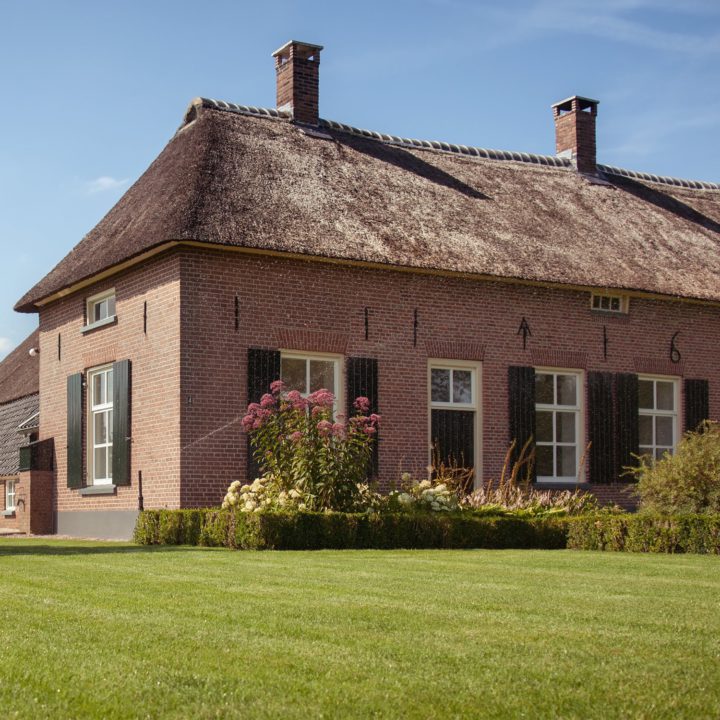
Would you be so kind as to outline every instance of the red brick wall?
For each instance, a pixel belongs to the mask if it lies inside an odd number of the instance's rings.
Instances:
[[[376,357],[379,361],[379,403],[383,418],[380,457],[381,481],[387,488],[404,471],[422,473],[428,461],[427,359],[441,352],[449,359],[482,360],[482,477],[498,477],[508,443],[507,365],[555,366],[570,369],[658,373],[710,379],[710,411],[715,418],[720,412],[720,364],[714,350],[720,338],[720,319],[716,308],[671,301],[631,299],[629,315],[616,317],[591,312],[589,293],[358,268],[215,251],[187,250],[182,254],[182,473],[181,504],[187,506],[219,503],[230,481],[244,478],[246,444],[239,422],[246,404],[246,358],[249,345],[333,352],[344,347],[346,355]],[[627,502],[622,485],[597,487],[604,499]],[[670,339],[677,330],[682,362],[669,363]],[[532,331],[525,350],[517,329],[524,316]],[[365,340],[364,307],[370,307],[369,340]],[[603,325],[608,329],[608,359],[603,357]],[[413,315],[418,310],[417,346],[413,346]],[[239,299],[239,329],[235,331],[235,296]],[[309,346],[287,347],[294,340]],[[682,402],[679,421],[682,430]]]
[[[0,516],[0,528],[27,534],[52,534],[54,526],[53,501],[53,491],[54,473],[50,471],[19,472],[15,484],[15,511],[13,515],[8,517]],[[5,482],[0,482],[0,489],[2,496],[0,503],[2,510],[6,509]]]
[[[180,260],[178,254],[168,254],[54,303],[40,312],[40,439],[54,438],[57,485],[56,510],[132,510],[138,507],[137,472],[143,471],[143,493],[147,507],[178,507],[180,502],[180,435],[179,412],[180,354]],[[80,496],[78,490],[67,488],[66,380],[69,375],[103,364],[128,358],[132,363],[131,411],[132,417],[131,486],[118,488],[116,496]],[[85,298],[112,287],[116,290],[117,323],[82,335]],[[144,303],[147,303],[147,333],[144,332]],[[58,333],[61,337],[61,353],[58,359]]]

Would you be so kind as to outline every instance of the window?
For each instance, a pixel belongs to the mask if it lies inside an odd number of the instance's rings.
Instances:
[[[16,480],[7,480],[5,484],[6,491],[5,504],[5,511],[14,511],[16,508],[15,504],[16,498]]]
[[[477,468],[479,455],[479,424],[478,420],[480,367],[478,363],[468,363],[440,360],[434,360],[429,363],[430,426],[431,463],[442,463],[446,465],[470,468]]]
[[[114,289],[92,297],[87,300],[87,311],[86,326],[92,326],[105,323],[111,321],[115,318],[115,293]]]
[[[607,294],[591,293],[591,309],[615,313],[627,313],[629,306],[629,297],[616,294]]]
[[[281,352],[281,378],[286,385],[288,391],[297,390],[304,396],[323,388],[332,392],[336,398],[335,411],[342,406],[342,387],[340,379],[340,356],[305,353]]]
[[[100,485],[112,483],[113,420],[113,366],[106,366],[88,372],[88,472],[89,484]]]
[[[536,469],[538,481],[577,482],[580,442],[583,435],[581,410],[582,384],[582,373],[570,371],[538,369],[535,375],[536,405]]]
[[[639,377],[639,442],[641,454],[647,454],[657,459],[661,458],[665,452],[673,453],[676,443],[677,429],[678,385],[676,380],[665,378]]]

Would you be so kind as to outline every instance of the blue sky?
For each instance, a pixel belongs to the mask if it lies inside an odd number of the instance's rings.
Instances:
[[[248,104],[274,107],[274,71],[270,53],[290,38],[323,44],[320,101],[322,117],[405,136],[548,154],[555,152],[551,103],[577,93],[599,99],[598,161],[608,164],[679,177],[720,181],[720,2],[713,0],[428,0],[343,2],[274,0],[270,3],[216,0],[127,0],[123,2],[0,0],[0,249],[0,358],[35,328],[38,316],[13,313],[12,305],[89,231],[152,161],[174,133],[190,100],[199,95]]]

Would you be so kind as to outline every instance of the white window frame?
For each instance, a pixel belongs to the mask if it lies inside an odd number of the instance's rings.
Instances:
[[[86,327],[96,327],[113,322],[116,318],[116,297],[115,289],[113,288],[87,298],[86,303]],[[94,319],[95,312],[94,311],[96,306],[112,298],[115,303],[115,312],[111,315],[109,314],[105,317],[98,320]]]
[[[474,456],[473,461],[474,472],[473,485],[475,490],[483,485],[482,455],[482,363],[474,361],[465,361],[437,358],[428,359],[427,381],[427,405],[428,409],[427,426],[428,448],[428,468],[432,465],[433,446],[432,441],[432,409],[446,409],[475,412]],[[460,403],[432,401],[432,369],[471,370],[471,403]],[[449,386],[452,388],[452,377]]]
[[[598,291],[596,292],[591,292],[590,299],[590,307],[593,311],[614,314],[627,314],[629,311],[629,296],[614,292],[606,292]],[[610,300],[615,299],[619,300],[619,309],[596,307],[595,304],[596,299],[599,299],[601,303],[603,298],[607,298]]]
[[[5,482],[5,508],[6,512],[16,511],[16,480],[12,479],[7,479]]]
[[[672,428],[673,435],[671,449],[666,445],[657,445],[656,421],[653,419],[653,442],[651,446],[646,445],[642,445],[640,450],[641,454],[648,454],[641,449],[650,447],[653,459],[655,459],[657,449],[670,450],[671,454],[675,453],[679,439],[679,425],[680,415],[679,411],[680,399],[680,385],[679,378],[674,376],[650,375],[638,375],[638,381],[653,381],[653,404],[657,406],[657,391],[655,382],[669,382],[673,384],[673,402],[674,408],[672,411],[666,410],[642,408],[638,407],[638,417],[642,416],[659,417],[670,417],[673,419]]]
[[[98,375],[113,372],[113,365],[109,364],[92,369],[87,372],[87,451],[88,485],[109,485],[113,484],[112,471],[112,455],[113,449],[112,426],[114,409],[112,396],[107,391],[107,378],[105,379],[106,387],[106,403],[94,404],[94,378]],[[108,433],[108,442],[102,443],[95,443],[95,415],[109,412]],[[106,478],[95,478],[95,449],[106,448]],[[113,388],[115,380],[113,376]]]
[[[335,396],[335,404],[333,410],[333,416],[339,412],[343,412],[345,397],[343,378],[343,364],[344,356],[337,354],[333,354],[292,350],[281,350],[281,377],[282,375],[282,361],[285,357],[287,359],[306,360],[306,387],[310,386],[310,361],[314,360],[329,361],[334,363],[334,382],[335,388],[333,392]],[[310,393],[301,393],[304,398]]]
[[[555,395],[553,404],[535,402],[535,411],[553,412],[553,439],[555,435],[555,423],[554,414],[558,412],[575,412],[575,432],[576,464],[574,476],[543,476],[537,475],[536,480],[538,484],[547,483],[559,483],[576,484],[580,482],[585,482],[585,478],[578,475],[582,469],[585,475],[585,468],[579,467],[586,447],[585,438],[585,371],[575,369],[552,367],[536,367],[535,374],[572,375],[576,377],[576,402],[575,406],[558,405]],[[559,446],[569,446],[574,443],[559,443],[555,439],[551,442],[545,441],[539,442],[536,437],[535,446],[553,446],[553,468],[556,472],[556,457],[555,448]],[[554,380],[554,395],[556,392],[556,380]]]

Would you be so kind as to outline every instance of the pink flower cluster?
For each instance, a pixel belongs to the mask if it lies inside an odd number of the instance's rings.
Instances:
[[[241,420],[243,428],[246,432],[259,429],[264,424],[266,420],[272,416],[273,411],[267,407],[262,407],[262,405],[258,403],[251,403],[248,407],[247,413]]]
[[[331,422],[329,413],[335,405],[335,397],[333,393],[323,388],[312,393],[305,398],[296,390],[287,391],[287,387],[283,381],[277,380],[270,384],[271,392],[263,395],[258,403],[251,403],[246,414],[242,419],[243,429],[249,433],[262,427],[276,412],[289,408],[303,412],[310,411],[310,416],[314,419],[319,418],[316,428],[321,437],[327,438],[331,436],[343,440],[347,438],[348,424],[344,422],[344,416],[339,414],[335,422]],[[352,426],[368,435],[375,435],[381,418],[378,414],[367,415],[370,408],[370,401],[365,397],[357,397],[353,404],[358,413],[348,421]],[[297,430],[286,437],[293,443],[299,442],[304,435]]]

